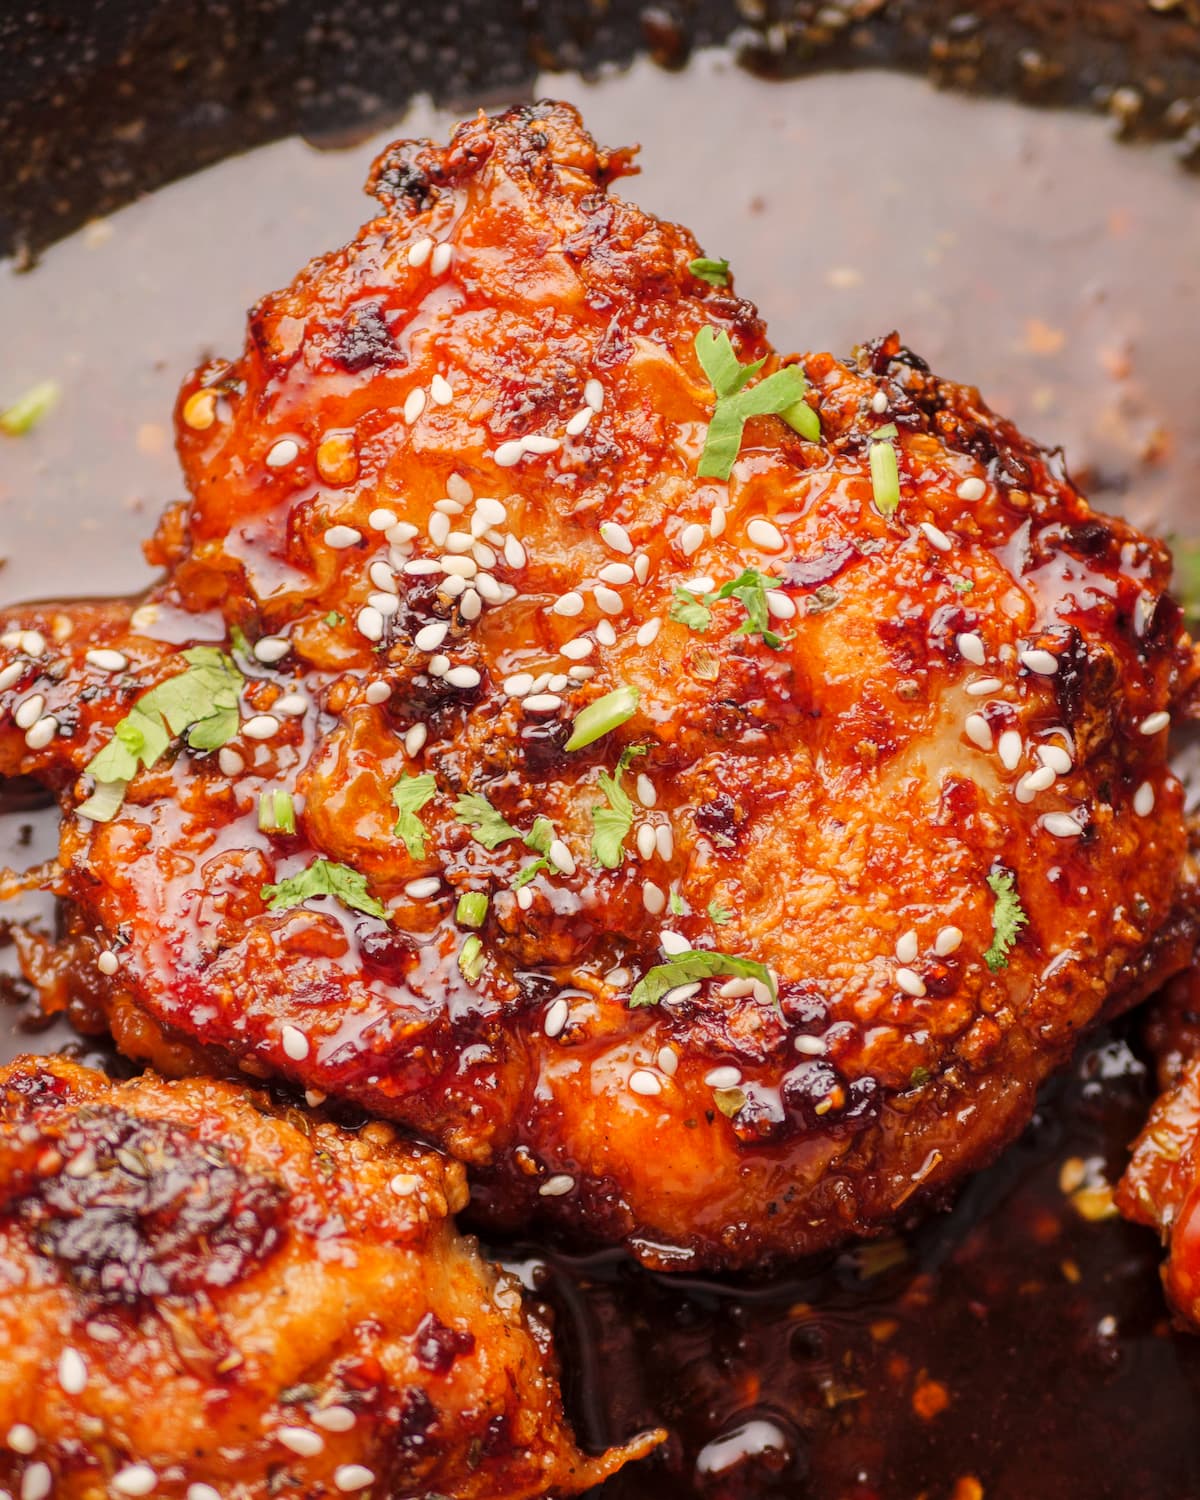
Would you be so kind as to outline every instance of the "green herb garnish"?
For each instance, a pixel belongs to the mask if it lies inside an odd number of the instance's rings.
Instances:
[[[473,838],[490,851],[507,841],[520,836],[517,831],[481,793],[462,793],[455,803],[454,813],[457,820],[471,828]]]
[[[399,814],[393,833],[403,841],[410,857],[419,860],[425,858],[426,842],[426,830],[417,815],[436,794],[436,785],[433,773],[403,773],[392,789],[392,798]]]
[[[535,819],[530,831],[523,836],[523,841],[526,846],[543,855],[548,854],[550,846],[555,837],[555,831],[553,825],[549,819],[539,815]]]
[[[521,869],[511,883],[511,889],[516,891],[528,884],[542,871],[553,873],[554,868],[548,856],[542,856],[526,865]]]
[[[958,593],[964,595],[973,591],[975,587],[974,581],[965,579],[950,579],[951,587]]]
[[[633,804],[621,783],[622,777],[633,759],[647,753],[645,746],[630,746],[623,751],[612,777],[602,770],[599,775],[599,785],[608,805],[596,804],[592,809],[594,832],[591,844],[591,853],[597,864],[609,869],[618,869],[625,858],[623,844],[633,822]]]
[[[464,943],[457,960],[460,971],[468,982],[473,984],[480,978],[486,963],[486,954],[479,936],[472,934]]]
[[[259,795],[258,826],[261,832],[295,835],[296,830],[295,806],[292,794],[286,791],[268,791]]]
[[[669,612],[670,618],[699,633],[706,633],[711,623],[711,610],[715,603],[733,598],[743,605],[747,617],[737,629],[736,634],[759,635],[771,649],[779,650],[786,639],[770,628],[770,618],[767,591],[781,586],[781,581],[767,576],[749,567],[739,577],[724,584],[718,589],[699,597],[682,588],[676,588]]]
[[[697,278],[717,287],[726,287],[730,283],[728,259],[697,257],[689,262],[688,270]]]
[[[996,898],[992,916],[993,926],[993,942],[984,955],[984,961],[993,973],[1007,966],[1009,952],[1017,940],[1021,929],[1027,924],[1028,919],[1021,905],[1013,873],[1000,867],[988,875],[987,883]]]
[[[334,627],[343,625],[345,622],[345,618],[339,611],[331,610],[324,617],[324,623],[329,626]]]
[[[487,895],[482,892],[464,892],[459,898],[456,908],[456,921],[462,926],[477,928],[485,921],[489,904]]]
[[[61,391],[56,381],[47,380],[32,387],[13,404],[0,412],[0,430],[11,436],[22,436],[33,430],[49,413],[58,400]]]
[[[571,735],[564,748],[569,752],[584,748],[612,731],[628,720],[636,711],[640,695],[636,686],[623,685],[606,694],[583,709],[574,719]]]
[[[707,911],[710,920],[716,925],[725,925],[732,920],[732,912],[724,908],[715,899],[708,904]]]
[[[872,440],[868,453],[874,503],[881,514],[889,516],[895,512],[900,502],[899,476],[896,449],[890,441]]]
[[[1191,630],[1200,622],[1200,540],[1169,537],[1173,559],[1172,591],[1176,594],[1183,609],[1185,621]]]
[[[668,897],[668,910],[671,915],[680,916],[686,914],[687,908],[682,896],[677,890],[671,890]]]
[[[283,910],[299,905],[313,897],[332,896],[347,908],[360,911],[387,921],[389,917],[386,908],[370,894],[365,876],[351,867],[318,857],[306,869],[275,884],[263,885],[260,893],[269,903],[269,910]]]
[[[694,344],[698,358],[716,394],[716,402],[697,472],[700,477],[729,478],[741,445],[745,423],[751,416],[791,413],[807,390],[807,378],[797,366],[784,367],[752,387],[747,384],[761,369],[767,358],[743,365],[738,361],[727,333],[707,326],[697,332]]]
[[[673,988],[688,983],[722,975],[751,978],[759,981],[767,987],[773,1000],[778,1000],[776,982],[768,967],[758,962],[707,950],[688,950],[674,957],[666,963],[652,967],[634,987],[629,1002],[631,1008],[656,1004]]]

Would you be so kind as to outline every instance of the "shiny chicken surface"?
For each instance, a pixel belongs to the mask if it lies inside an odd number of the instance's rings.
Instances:
[[[56,784],[65,804],[59,885],[74,910],[75,972],[99,970],[93,1002],[128,1052],[178,1072],[224,1062],[357,1102],[439,1144],[470,1167],[477,1215],[492,1225],[550,1224],[670,1268],[747,1265],[824,1248],[934,1199],[1012,1138],[1084,1026],[1143,995],[1184,962],[1193,927],[1180,790],[1166,763],[1166,726],[1190,684],[1191,660],[1162,545],[1090,509],[1060,462],[991,413],[974,390],[939,380],[893,336],[846,361],[805,355],[807,412],[749,416],[727,478],[697,472],[738,384],[751,394],[781,368],[755,310],[702,263],[694,239],[607,192],[629,155],[598,150],[567,106],[542,105],[462,125],[447,148],[402,142],[375,164],[376,219],[254,310],[243,357],[202,367],[180,393],[177,433],[191,500],[166,516],[152,551],[167,576],[145,601],[10,609],[0,670],[1,767]],[[236,711],[189,685],[158,756],[83,818],[90,760],[107,747],[149,690],[199,668],[183,647],[234,648]],[[747,367],[705,371],[696,336]]]
[[[581,1491],[655,1444],[653,1436],[594,1460],[578,1453],[565,1425],[542,1331],[525,1320],[519,1286],[487,1265],[448,1217],[467,1197],[462,1168],[421,1147],[396,1142],[392,1128],[375,1122],[357,1134],[275,1109],[244,1089],[213,1081],[165,1082],[151,1075],[123,1085],[63,1060],[23,1059],[0,1073],[0,1491],[25,1497],[186,1496],[188,1500],[249,1500],[270,1495],[520,1497]]]

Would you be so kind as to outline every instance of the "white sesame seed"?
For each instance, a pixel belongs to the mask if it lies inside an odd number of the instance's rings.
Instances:
[[[657,846],[654,827],[647,823],[639,825],[636,835],[635,841],[640,856],[644,861],[654,857],[657,851]]]
[[[714,506],[710,514],[709,533],[713,539],[719,538],[725,532],[727,521],[727,513],[726,508],[719,506]]]
[[[346,1464],[338,1467],[334,1473],[334,1483],[336,1488],[343,1493],[352,1492],[365,1488],[375,1482],[375,1472],[361,1464]]]
[[[110,977],[118,971],[119,961],[116,954],[109,950],[104,950],[97,956],[97,968],[103,974]]]
[[[525,451],[533,455],[541,455],[554,453],[561,448],[561,440],[551,436],[539,434],[534,434],[523,439]]]
[[[428,736],[427,725],[420,723],[412,726],[406,733],[404,739],[404,746],[406,754],[410,757],[415,757],[425,745]]]
[[[459,604],[459,612],[463,619],[472,623],[480,617],[483,607],[483,602],[480,595],[474,587],[468,587],[464,592]]]
[[[282,659],[290,649],[290,642],[284,638],[273,636],[263,636],[253,646],[253,653],[256,659],[265,664],[272,664]]]
[[[561,673],[557,673],[550,676],[547,686],[549,692],[559,694],[565,691],[569,686],[571,679],[567,674]]]
[[[985,481],[972,475],[960,481],[956,488],[956,493],[959,498],[965,501],[971,502],[979,500],[986,494],[987,488]]]
[[[605,585],[598,585],[593,591],[593,595],[599,608],[607,614],[614,615],[621,613],[625,607],[623,599],[619,593]]]
[[[35,694],[19,703],[13,714],[14,722],[19,729],[28,730],[42,717],[46,704],[45,697],[41,694]]]
[[[11,664],[0,672],[0,691],[4,691],[13,686],[24,674],[28,669],[26,663],[18,661]]]
[[[380,705],[390,698],[393,690],[391,684],[383,681],[375,681],[367,685],[364,695],[367,703],[376,706]]]
[[[275,1436],[282,1445],[299,1455],[304,1457],[315,1456],[324,1450],[324,1440],[320,1435],[305,1428],[294,1426],[286,1426],[277,1429]]]
[[[797,607],[793,599],[781,590],[766,590],[766,597],[768,612],[772,617],[782,619],[789,619],[794,617],[797,611]]]
[[[69,1395],[79,1395],[86,1389],[88,1377],[86,1364],[76,1348],[68,1347],[61,1353],[58,1363],[58,1382],[64,1392]]]
[[[543,1029],[546,1036],[552,1039],[557,1038],[568,1023],[570,1011],[568,1000],[559,996],[549,1007],[544,1018]]]
[[[495,449],[494,460],[499,467],[511,467],[519,463],[525,452],[524,442],[520,439],[512,439],[502,443]]]
[[[711,1069],[704,1077],[705,1084],[713,1089],[720,1090],[735,1088],[741,1082],[742,1076],[741,1072],[738,1068],[728,1065],[723,1065]]]
[[[135,1463],[126,1466],[113,1475],[110,1486],[119,1494],[134,1497],[146,1496],[153,1492],[157,1485],[158,1477],[154,1469],[144,1463]]]
[[[1001,734],[997,743],[997,754],[1004,768],[1010,771],[1015,770],[1020,763],[1024,747],[1020,733],[1015,729],[1008,729]]]
[[[367,605],[360,609],[356,617],[356,627],[359,633],[368,641],[377,642],[382,638],[385,626],[384,618],[381,612],[373,606]]]
[[[648,555],[644,553],[640,553],[635,557],[634,564],[635,578],[639,584],[644,584],[648,576],[650,563]]]
[[[503,546],[503,553],[506,564],[510,567],[516,569],[524,567],[527,561],[527,553],[525,548],[518,538],[510,534],[505,539]]]
[[[1071,771],[1073,762],[1070,753],[1060,745],[1052,743],[1038,745],[1037,752],[1038,758],[1043,765],[1053,770],[1056,775],[1066,775]]]
[[[326,545],[335,550],[343,550],[355,546],[362,540],[361,533],[355,528],[342,524],[336,524],[326,529],[324,539]]]
[[[679,1057],[672,1047],[664,1045],[657,1053],[656,1060],[660,1071],[670,1078],[675,1077],[678,1067]]]
[[[427,527],[427,531],[431,541],[439,550],[446,546],[451,529],[451,522],[449,517],[440,511],[435,511],[430,515]],[[470,537],[466,545],[470,547]]]
[[[597,669],[592,666],[575,664],[568,669],[568,676],[571,681],[578,682],[586,682],[595,676]]]
[[[643,623],[636,633],[636,643],[642,647],[650,646],[657,637],[660,631],[662,623],[661,618],[655,617]]]
[[[372,510],[367,518],[370,529],[381,532],[386,532],[391,528],[397,525],[398,518],[395,512],[385,507],[379,507]]]
[[[35,1451],[37,1444],[37,1434],[31,1426],[23,1423],[18,1423],[10,1427],[6,1436],[6,1444],[13,1451],[23,1455],[29,1455]]]
[[[959,634],[956,639],[957,649],[965,661],[977,666],[983,666],[986,660],[986,650],[983,640],[976,632],[964,632]]]
[[[652,781],[646,773],[639,773],[636,779],[635,787],[639,802],[646,808],[653,808],[657,801],[657,793]]]
[[[1133,811],[1140,817],[1146,817],[1153,811],[1155,804],[1155,790],[1153,784],[1148,781],[1143,781],[1136,790],[1133,800]]]
[[[129,658],[120,652],[115,650],[99,648],[87,651],[85,659],[89,664],[107,672],[117,672],[124,671],[129,665]]]
[[[310,701],[306,695],[298,692],[292,692],[283,695],[272,704],[274,713],[290,717],[299,717],[304,715],[310,707]]]
[[[609,646],[615,645],[617,640],[615,629],[609,620],[603,619],[597,623],[594,633],[596,638],[602,645]]]
[[[434,503],[433,509],[439,513],[451,518],[457,518],[463,514],[466,507],[458,501],[445,496]]]
[[[1170,721],[1170,714],[1164,711],[1157,711],[1149,715],[1142,720],[1138,727],[1141,734],[1148,736],[1156,734],[1169,727]]]
[[[25,736],[25,745],[32,750],[39,750],[47,747],[53,740],[57,733],[59,725],[56,717],[52,715],[46,715],[39,719],[29,730]]]
[[[20,632],[18,643],[21,650],[30,657],[39,657],[47,650],[47,644],[44,636],[39,630],[27,630]]]
[[[941,957],[948,956],[957,950],[963,939],[963,933],[957,926],[949,925],[940,929],[935,940],[935,953]]]
[[[1060,812],[1053,812],[1043,816],[1040,823],[1046,831],[1057,838],[1066,838],[1079,836],[1084,831],[1081,825],[1071,814]]]
[[[398,521],[386,529],[386,539],[391,543],[398,546],[403,546],[415,539],[419,532],[419,527],[413,523],[405,521]],[[379,516],[391,513],[376,511],[372,515]]]
[[[911,996],[919,998],[926,995],[926,987],[920,975],[910,968],[906,967],[899,967],[895,972],[894,978],[897,985],[900,989]]]
[[[586,383],[584,390],[584,401],[591,409],[597,412],[602,411],[604,400],[604,390],[600,380],[593,378]]]
[[[992,731],[986,719],[981,714],[971,713],[965,720],[964,729],[967,736],[976,746],[984,750],[991,750],[993,746],[993,736]]]
[[[474,586],[483,599],[492,604],[497,604],[503,602],[506,596],[502,587],[490,574],[485,571],[477,573],[474,582]]]
[[[673,858],[674,850],[673,833],[669,825],[664,824],[658,826],[655,830],[655,838],[658,856],[665,861],[669,861]]]
[[[298,443],[291,439],[281,439],[273,445],[267,454],[265,460],[266,464],[274,469],[289,465],[296,460],[300,452]]]
[[[338,1432],[347,1432],[355,1426],[357,1418],[353,1410],[343,1405],[336,1404],[315,1410],[311,1413],[310,1420],[327,1431]]]
[[[245,768],[245,761],[243,756],[236,750],[228,746],[220,748],[218,756],[218,764],[221,771],[225,776],[234,777],[240,775]]]
[[[682,1003],[693,998],[700,992],[702,985],[698,982],[691,982],[673,987],[662,996],[660,1004],[666,1007]]]
[[[571,660],[581,660],[591,655],[594,649],[594,642],[589,638],[580,636],[565,643],[560,647],[561,654]]]
[[[633,551],[633,545],[624,527],[614,521],[604,521],[599,528],[599,533],[603,541],[613,550],[624,555],[631,555]]]
[[[878,389],[873,393],[870,404],[873,412],[878,415],[882,414],[887,411],[889,403],[888,393],[882,389]]]
[[[39,1461],[29,1466],[23,1474],[19,1500],[44,1500],[51,1492],[53,1485],[53,1479],[51,1471],[47,1464]]]
[[[803,1055],[814,1056],[824,1055],[827,1046],[822,1038],[806,1035],[798,1035],[794,1040],[793,1045],[795,1050]]]
[[[443,653],[433,655],[427,665],[429,673],[438,678],[444,677],[451,667],[451,659]]]
[[[465,506],[471,503],[474,498],[474,491],[470,483],[460,474],[455,472],[448,477],[445,488],[448,497]]]
[[[604,565],[599,571],[597,575],[602,582],[615,586],[624,586],[634,581],[633,567],[625,563],[615,562]]]
[[[653,882],[648,880],[643,883],[642,892],[644,909],[651,915],[659,915],[666,907],[666,896],[662,889]]]
[[[1036,795],[1052,786],[1056,775],[1051,767],[1041,766],[1036,770],[1027,773],[1020,778],[1014,788],[1014,796],[1019,803],[1028,804],[1034,800]]]
[[[442,406],[449,405],[453,399],[453,390],[450,384],[440,373],[435,373],[430,384],[430,395],[435,404]]]
[[[565,429],[568,436],[574,437],[583,433],[591,421],[594,414],[592,408],[585,406],[572,415],[565,424]]]
[[[702,594],[712,591],[715,587],[715,581],[710,575],[699,575],[683,582],[678,586],[693,594]]]
[[[414,644],[417,649],[426,652],[436,651],[442,644],[449,630],[449,624],[444,621],[436,621],[421,628],[414,637]]]
[[[919,939],[916,931],[911,929],[901,935],[895,945],[895,955],[898,961],[903,964],[910,964],[916,960],[919,952]]]
[[[632,1072],[629,1079],[629,1087],[632,1092],[641,1096],[651,1097],[659,1095],[662,1087],[661,1082],[657,1075],[645,1069],[637,1069]]]
[[[537,714],[554,712],[561,708],[563,701],[557,694],[540,692],[530,694],[523,699],[522,706],[525,712]]]
[[[920,523],[920,529],[929,544],[939,551],[946,552],[952,550],[953,543],[950,537],[943,531],[928,521]]]
[[[685,526],[678,539],[678,545],[680,550],[684,555],[689,557],[695,553],[708,537],[704,527],[695,523]]]
[[[551,607],[551,612],[564,617],[573,617],[579,615],[584,610],[584,599],[578,592],[570,591],[560,596]]]
[[[219,1492],[211,1486],[204,1483],[196,1482],[189,1485],[186,1494],[186,1500],[222,1500]]]
[[[471,689],[479,686],[481,679],[480,671],[468,666],[457,666],[450,669],[445,676],[445,680],[449,685],[461,689]]]
[[[279,719],[272,714],[261,714],[250,717],[241,725],[241,732],[245,737],[258,741],[265,741],[277,734],[281,726]]]
[[[759,517],[750,521],[745,530],[750,542],[763,550],[774,552],[782,550],[785,545],[783,535],[775,525],[764,518]]]
[[[407,260],[410,267],[418,268],[424,265],[429,259],[435,247],[435,242],[430,236],[424,236],[415,242],[409,249],[407,253]]]
[[[551,841],[548,851],[549,859],[559,872],[569,877],[576,873],[576,863],[575,858],[566,844],[560,837]]]
[[[293,1025],[285,1024],[281,1031],[281,1043],[283,1051],[288,1058],[298,1061],[305,1059],[309,1054],[310,1048],[308,1039],[303,1032]]]
[[[1058,664],[1057,658],[1049,651],[1041,649],[1033,649],[1018,651],[1018,659],[1029,671],[1039,675],[1053,675],[1057,672]]]
[[[532,691],[534,680],[532,674],[525,672],[513,674],[505,679],[502,685],[507,695],[514,697],[521,697]]]
[[[385,619],[394,615],[398,612],[400,606],[397,593],[393,591],[387,592],[371,592],[367,598],[368,605],[377,610]]]
[[[528,910],[532,907],[533,901],[533,893],[528,884],[517,890],[516,895],[517,904],[523,910]]]
[[[443,275],[449,268],[453,260],[454,254],[454,247],[449,241],[443,241],[435,246],[431,256],[430,267],[431,274],[435,276]]]
[[[418,878],[407,882],[403,889],[406,896],[413,900],[425,900],[437,894],[441,888],[441,881],[436,875]]]
[[[555,1174],[544,1181],[538,1188],[539,1196],[552,1197],[562,1196],[572,1191],[575,1186],[575,1178],[568,1174]]]

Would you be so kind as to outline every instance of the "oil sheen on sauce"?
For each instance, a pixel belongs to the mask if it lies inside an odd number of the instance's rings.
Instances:
[[[1200,1495],[1200,1344],[1170,1331],[1158,1286],[1154,1237],[1107,1216],[1105,1185],[1116,1177],[1150,1099],[1134,1022],[1092,1041],[1070,1076],[1053,1084],[1024,1138],[963,1190],[954,1209],[907,1237],[864,1246],[762,1285],[654,1276],[613,1255],[582,1259],[519,1245],[493,1247],[555,1311],[566,1395],[583,1442],[597,1445],[655,1421],[673,1431],[665,1453],[606,1488],[610,1500],[668,1496],[806,1500],[1190,1499]],[[643,66],[588,86],[571,77],[544,78],[540,91],[579,102],[591,130],[608,144],[643,143],[643,176],[622,188],[650,210],[691,224],[708,253],[731,259],[740,291],[760,303],[777,347],[844,350],[892,327],[941,373],[977,382],[991,404],[1047,443],[1058,443],[1093,500],[1157,531],[1200,530],[1192,498],[1200,452],[1192,344],[1200,324],[1200,193],[1163,153],[1114,146],[1099,121],[943,96],[914,80],[874,72],[767,85],[711,54],[677,75]],[[0,444],[0,548],[5,598],[131,591],[149,580],[137,546],[179,488],[168,419],[178,380],[206,354],[237,352],[245,307],[316,254],[350,236],[369,206],[358,190],[379,139],[335,154],[284,141],[180,183],[53,248],[29,276],[0,270],[0,405],[47,377],[60,383],[61,401],[35,433]],[[55,813],[27,789],[8,788],[0,809],[0,860],[21,869],[53,854]],[[68,1044],[66,1029],[34,1024],[7,948],[0,948],[0,1056]],[[443,135],[449,121],[419,108],[390,133]],[[53,903],[34,895],[7,908],[53,930]]]

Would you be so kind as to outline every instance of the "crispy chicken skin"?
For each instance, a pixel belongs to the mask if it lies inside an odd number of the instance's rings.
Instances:
[[[244,1500],[268,1495],[526,1497],[582,1491],[655,1445],[653,1434],[598,1459],[579,1454],[565,1424],[543,1332],[526,1321],[517,1284],[490,1268],[449,1217],[467,1198],[462,1168],[424,1148],[395,1141],[393,1128],[377,1122],[356,1134],[276,1108],[242,1088],[215,1081],[165,1082],[151,1075],[121,1084],[61,1059],[27,1059],[0,1072],[0,1486],[27,1497],[171,1496]]]
[[[992,1157],[1027,1120],[1039,1084],[1098,1016],[1134,1002],[1184,963],[1193,929],[1180,790],[1166,763],[1166,725],[1189,685],[1192,660],[1162,545],[1089,508],[1061,463],[889,337],[849,360],[804,356],[819,442],[770,415],[751,417],[729,480],[697,477],[715,397],[693,344],[705,326],[729,335],[738,360],[780,367],[753,306],[692,273],[695,240],[606,191],[629,157],[598,150],[567,106],[541,105],[462,125],[447,148],[411,141],[385,151],[370,179],[382,210],[354,239],[255,308],[241,360],[204,366],[182,388],[177,431],[192,502],[167,514],[152,552],[168,573],[147,601],[9,610],[0,673],[0,768],[54,781],[64,798],[61,883],[88,966],[106,951],[96,999],[124,1048],[175,1072],[223,1060],[354,1101],[436,1142],[470,1166],[477,1215],[497,1226],[549,1223],[592,1241],[623,1242],[656,1267],[740,1266],[807,1253],[880,1228]],[[179,646],[228,641],[244,632],[241,726],[220,752],[175,748],[132,780],[117,816],[96,825],[72,812],[92,783],[80,772],[143,692],[182,669]],[[269,910],[275,887],[320,856],[358,871],[384,918],[323,897]],[[636,983],[680,947],[716,951],[769,969],[699,978],[634,1006]],[[679,620],[677,588],[709,594],[751,568],[769,579],[770,641],[735,597]],[[591,841],[622,751],[635,747],[618,868],[596,862]],[[638,690],[636,712],[582,749],[565,748],[581,710],[621,687]],[[876,432],[898,453],[899,506],[874,499],[870,446]],[[259,796],[280,788],[296,794],[295,835],[259,831]],[[473,829],[457,800],[484,795],[508,825]],[[456,921],[458,896],[488,895],[482,927]],[[430,799],[401,817],[397,806],[419,774]]]

